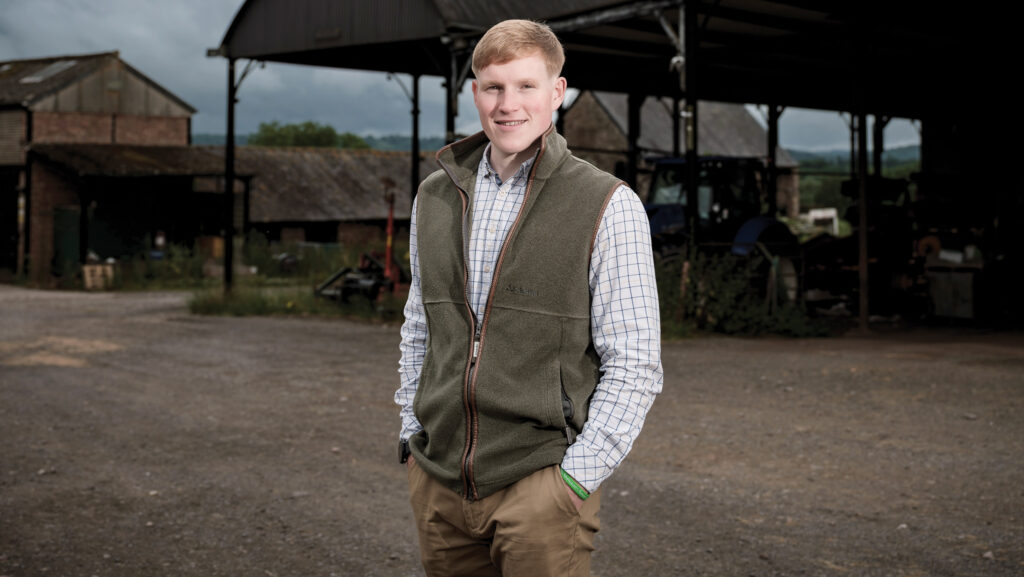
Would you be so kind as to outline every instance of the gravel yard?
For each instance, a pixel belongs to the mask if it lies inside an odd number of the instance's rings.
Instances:
[[[0,288],[0,576],[421,576],[404,470],[396,461],[398,327],[319,319],[195,317],[187,313],[185,293],[82,293]],[[602,527],[593,564],[594,577],[693,575],[1017,576],[1024,574],[1024,334],[920,329],[856,337],[809,340],[704,338],[664,344],[665,387],[629,460],[603,487]]]

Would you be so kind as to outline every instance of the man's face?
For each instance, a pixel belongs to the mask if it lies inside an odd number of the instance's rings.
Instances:
[[[549,128],[553,112],[557,110],[563,101],[566,85],[566,79],[549,75],[544,59],[539,51],[504,63],[489,65],[482,69],[472,84],[474,99],[483,129],[491,142],[493,163],[531,149],[531,145]]]

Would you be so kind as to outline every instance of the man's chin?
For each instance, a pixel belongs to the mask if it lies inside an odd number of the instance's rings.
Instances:
[[[499,135],[490,135],[491,146],[496,149],[502,154],[508,156],[515,156],[533,150],[538,143],[540,136],[536,136],[532,138],[528,136],[520,136],[518,135],[514,138],[510,138],[506,135],[497,134]]]

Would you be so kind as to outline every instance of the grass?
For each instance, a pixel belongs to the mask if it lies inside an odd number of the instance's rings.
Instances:
[[[403,297],[386,294],[374,301],[358,296],[351,298],[349,302],[337,302],[329,299],[317,298],[312,287],[289,286],[273,287],[242,284],[234,287],[230,295],[225,295],[221,288],[197,291],[187,303],[191,313],[204,315],[241,316],[258,316],[336,317],[378,322],[397,322],[402,319]]]
[[[178,245],[169,246],[157,259],[146,253],[123,259],[116,266],[111,290],[134,291],[161,290],[190,290],[194,293],[187,303],[193,314],[241,316],[260,315],[340,317],[375,322],[401,322],[404,298],[385,293],[373,302],[364,297],[355,296],[342,303],[314,296],[314,288],[341,268],[359,266],[361,254],[367,253],[384,254],[384,241],[363,246],[334,244],[294,243],[288,244],[269,243],[261,236],[255,235],[244,245],[238,245],[235,255],[241,269],[236,268],[232,293],[225,297],[222,278],[210,274],[211,267],[222,269],[222,260],[212,258],[198,250]],[[62,288],[81,289],[83,285],[82,275],[76,270],[69,270],[61,278]],[[407,243],[396,242],[395,251],[397,260],[407,262],[408,255]]]
[[[256,270],[254,274],[236,275],[231,295],[224,295],[222,279],[206,276],[211,261],[198,251],[178,246],[170,246],[159,259],[140,256],[119,265],[114,282],[114,290],[154,290],[183,289],[195,291],[187,304],[193,314],[237,316],[280,316],[345,318],[372,322],[399,323],[403,318],[404,296],[385,294],[373,302],[362,296],[354,296],[346,303],[315,297],[313,288],[342,267],[357,267],[362,253],[383,251],[383,244],[366,246],[303,243],[289,245],[271,244],[256,236],[238,251],[240,262]],[[764,264],[761,260],[699,253],[689,255],[688,275],[683,282],[683,259],[658,263],[657,271],[663,338],[683,338],[703,333],[719,333],[739,335],[775,334],[801,337],[826,335],[828,330],[795,305],[783,306],[772,312],[759,294],[764,281]],[[407,263],[408,245],[396,243],[395,255]]]

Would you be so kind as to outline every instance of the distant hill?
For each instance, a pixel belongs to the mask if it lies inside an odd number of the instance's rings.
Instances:
[[[407,151],[411,150],[411,135],[395,135],[369,136],[362,137],[375,150],[396,150]],[[225,146],[225,134],[195,133],[193,137],[193,145]],[[444,137],[420,137],[420,150],[436,150],[445,145]],[[247,146],[250,135],[246,134],[236,134],[236,146]]]
[[[916,162],[920,161],[920,145],[908,145],[899,147],[884,151],[883,156],[884,161],[897,163],[906,162]]]
[[[372,136],[364,136],[364,138],[371,147],[378,150],[398,150],[407,151],[411,150],[411,146],[412,140],[411,135],[404,135],[392,134],[394,135]],[[420,137],[420,150],[435,150],[439,149],[445,145],[445,141],[443,137],[436,136],[434,137]]]
[[[226,143],[226,134],[193,133],[192,138],[193,145],[204,146],[224,146]],[[236,145],[243,146],[248,144],[249,134],[236,134],[235,139]]]
[[[787,148],[787,152],[800,163],[813,165],[842,164],[849,164],[849,151],[845,149],[836,149],[820,151],[809,151]],[[910,162],[916,162],[920,160],[920,145],[908,145],[885,150],[883,154],[883,161],[887,164],[900,164]]]

